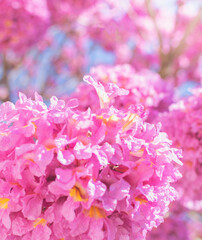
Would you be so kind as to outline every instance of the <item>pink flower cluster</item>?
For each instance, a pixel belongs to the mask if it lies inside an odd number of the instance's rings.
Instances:
[[[202,223],[200,218],[200,214],[197,214],[193,212],[189,213],[183,206],[178,203],[180,202],[175,202],[171,204],[170,208],[169,215],[166,216],[165,220],[157,229],[155,228],[150,232],[148,232],[146,239],[149,240],[194,240],[201,239],[202,237]]]
[[[94,4],[79,16],[79,22],[87,28],[87,32],[90,38],[97,42],[106,49],[113,51],[116,55],[118,52],[118,48],[123,47],[125,51],[125,49],[129,49],[128,48],[126,43],[136,35],[135,33],[136,27],[131,20],[129,15],[124,10],[124,2],[122,5],[120,1],[105,0],[101,1],[97,0],[95,4]],[[114,40],[112,42],[112,34]],[[126,62],[129,60],[127,58]]]
[[[45,31],[49,24],[49,13],[46,5],[46,1],[44,0],[0,0],[1,11],[0,12],[0,50],[4,52],[9,50],[13,50],[19,53],[24,53],[28,49],[35,43],[40,40],[41,37]]]
[[[109,66],[100,65],[91,69],[90,73],[96,80],[101,82],[106,88],[108,88],[115,83],[118,86],[128,91],[128,95],[120,95],[113,99],[112,100],[112,104],[119,109],[126,109],[132,104],[142,104],[145,109],[149,110],[150,114],[150,118],[156,116],[156,113],[160,111],[164,111],[168,110],[168,106],[172,101],[172,95],[171,86],[163,81],[159,75],[148,70],[137,71],[128,64],[123,65]],[[81,109],[86,109],[90,106],[94,110],[98,108],[99,106],[98,96],[92,86],[82,83],[76,90],[73,96],[79,99]]]
[[[173,9],[176,8],[176,11],[167,11],[172,4],[166,3],[160,7],[148,1],[140,0],[120,1],[106,0],[98,1],[83,11],[78,18],[78,22],[85,28],[86,34],[89,38],[100,44],[104,49],[112,51],[116,57],[116,64],[128,63],[140,71],[143,68],[154,69],[159,72],[161,76],[169,81],[171,80],[177,85],[188,80],[197,81],[199,82],[201,78],[200,69],[201,35],[199,30],[201,27],[201,12],[200,8],[198,14],[193,11],[189,11],[189,3],[186,1],[178,1],[173,5]],[[195,6],[197,10],[197,0]]]
[[[69,28],[70,25],[75,25],[78,17],[81,13],[94,4],[98,0],[84,0],[86,1],[80,0],[48,0],[47,2],[51,17],[51,20],[53,24],[58,24],[62,27]]]
[[[193,210],[202,211],[202,201],[201,197],[202,181],[202,120],[202,88],[198,88],[193,90],[193,95],[170,106],[170,111],[161,115],[158,120],[162,122],[163,126],[163,129],[168,135],[173,142],[173,145],[176,147],[182,148],[183,152],[183,166],[181,170],[183,177],[177,184],[176,186],[180,196],[179,197],[182,205],[188,208]]]
[[[191,238],[189,236],[188,227],[186,221],[182,221],[184,220],[179,216],[173,215],[173,216],[166,218],[164,222],[156,229],[154,229],[150,232],[148,234],[146,239],[149,240],[191,240]]]
[[[98,240],[131,239],[141,240],[145,238],[147,231],[159,225],[163,220],[163,216],[167,212],[169,203],[176,198],[176,190],[170,185],[181,176],[177,167],[180,163],[180,151],[171,147],[171,143],[166,134],[160,131],[160,125],[149,124],[144,122],[144,114],[142,105],[131,106],[126,110],[118,110],[111,103],[115,96],[124,95],[129,92],[113,84],[107,89],[99,82],[88,76],[84,80],[96,88],[101,106],[93,113],[89,107],[85,112],[77,110],[78,100],[73,98],[66,103],[53,96],[50,100],[50,104],[48,108],[39,95],[35,94],[35,100],[29,99],[21,93],[15,105],[9,102],[3,103],[0,107],[0,156],[0,234],[2,240],[55,240],[61,239],[65,240],[94,239]]]

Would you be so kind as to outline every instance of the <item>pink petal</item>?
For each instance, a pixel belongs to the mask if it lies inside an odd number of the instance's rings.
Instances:
[[[88,235],[92,238],[90,239],[103,240],[104,238],[104,233],[102,229],[103,227],[103,220],[101,219],[97,220],[93,219],[91,219]]]
[[[74,152],[75,156],[78,160],[84,159],[88,159],[91,158],[92,154],[92,151],[90,145],[84,145],[80,142],[77,142],[74,148]]]
[[[130,184],[124,180],[122,178],[121,180],[115,183],[110,186],[109,196],[114,199],[121,200],[129,194],[130,186]]]
[[[45,225],[46,226],[40,225],[39,225],[32,231],[32,235],[31,240],[49,240],[51,233],[51,232],[50,228]]]
[[[69,197],[65,202],[63,205],[62,210],[62,214],[68,222],[72,222],[75,218],[75,209],[79,207],[79,203],[78,202],[74,202],[73,198]]]
[[[39,217],[41,213],[42,203],[42,198],[40,196],[33,194],[32,195],[28,195],[22,199],[23,207],[23,211],[22,209],[23,214],[26,218],[30,220],[34,220]]]
[[[58,151],[57,158],[60,163],[64,165],[68,165],[72,163],[75,159],[74,155],[69,151],[67,150],[65,151]]]
[[[70,223],[71,232],[70,232],[73,238],[74,237],[79,236],[79,235],[84,233],[87,232],[89,225],[89,221],[91,220],[82,213],[79,213],[76,218],[75,218],[73,222]]]
[[[24,218],[20,217],[16,217],[12,222],[12,231],[14,235],[21,236],[32,230],[33,228],[32,222],[31,222]]]

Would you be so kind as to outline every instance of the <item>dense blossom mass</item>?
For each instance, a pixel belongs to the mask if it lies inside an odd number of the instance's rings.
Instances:
[[[31,100],[21,93],[15,105],[8,101],[0,106],[1,117],[0,134],[1,154],[0,171],[0,211],[1,217],[0,226],[1,239],[43,240],[56,239],[91,239],[101,240],[106,239],[110,240],[121,239],[144,239],[147,232],[161,223],[171,201],[175,200],[177,191],[170,185],[181,177],[177,167],[182,164],[179,159],[181,155],[180,151],[171,147],[171,142],[165,133],[160,131],[160,126],[144,122],[145,114],[141,105],[132,105],[126,110],[119,110],[112,105],[114,96],[127,95],[128,91],[113,84],[107,89],[99,82],[87,75],[84,80],[94,86],[99,96],[100,106],[96,111],[92,112],[90,108],[85,111],[76,110],[79,101],[73,97],[67,103],[54,97],[51,98],[49,107],[47,107],[39,95],[35,94],[35,100]]]
[[[1,11],[0,12],[0,48],[1,52],[11,51],[12,50],[21,54],[29,48],[40,39],[40,38],[44,33],[49,23],[49,12],[47,8],[45,0],[0,0]]]
[[[177,188],[180,196],[179,197],[181,204],[190,209],[202,211],[202,197],[201,193],[202,185],[202,88],[197,88],[193,90],[193,95],[170,106],[170,111],[159,116],[159,120],[162,121],[163,129],[168,135],[173,142],[174,147],[182,148],[183,152],[183,166],[181,170],[183,177],[177,184]]]

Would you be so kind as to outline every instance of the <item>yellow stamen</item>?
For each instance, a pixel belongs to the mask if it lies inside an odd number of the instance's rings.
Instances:
[[[107,105],[105,104],[109,104],[109,103],[111,99],[106,95],[108,94],[98,88],[96,88],[97,93],[100,101],[100,107],[101,109],[106,107]]]
[[[7,209],[8,207],[8,202],[11,200],[8,198],[0,198],[0,209]]]
[[[44,225],[42,226],[46,225],[47,221],[43,218],[37,218],[33,223],[34,228],[35,228],[39,225]]]
[[[124,118],[124,122],[125,122],[123,126],[123,130],[125,131],[129,130],[134,122],[135,122],[138,115],[133,113],[131,113],[126,117]]]
[[[144,152],[144,149],[141,149],[136,152],[130,152],[131,155],[137,157],[142,157]]]
[[[139,202],[141,204],[145,204],[149,201],[145,199],[140,196],[136,196],[138,197],[135,197],[135,200]]]
[[[90,206],[92,207],[88,210],[86,210],[88,209],[84,210],[84,213],[88,216],[92,218],[100,219],[101,218],[105,218],[106,216],[106,214],[104,210],[100,208],[95,206]]]
[[[73,201],[80,202],[84,202],[88,200],[88,198],[86,196],[86,192],[84,188],[79,184],[78,183],[70,190],[69,195],[75,200]]]
[[[56,147],[55,143],[53,139],[50,139],[45,142],[45,147],[47,151],[51,150],[55,148],[56,148]]]
[[[31,121],[31,122],[34,126],[35,130],[34,135],[35,138],[37,138],[37,126],[34,121]]]
[[[120,118],[115,115],[111,115],[109,119],[108,117],[108,121],[112,121],[116,122],[120,120]]]
[[[130,129],[136,120],[138,116],[138,115],[134,113],[131,113],[123,119],[123,128],[122,126],[123,131],[126,131]],[[119,117],[113,114],[113,115],[109,116],[111,117],[105,118],[101,115],[97,115],[97,118],[103,121],[103,123],[108,124],[112,123],[113,122],[117,122],[121,120]]]
[[[11,133],[9,132],[1,132],[0,135],[3,136],[7,136]]]
[[[34,153],[33,152],[31,153],[25,153],[24,155],[24,159],[25,159],[34,163]]]
[[[107,124],[107,123],[112,121],[115,122],[119,121],[121,119],[119,118],[115,115],[114,115],[109,116],[111,117],[105,118],[101,115],[97,115],[97,118],[102,120],[103,122],[103,123]]]
[[[35,133],[34,131],[34,135],[33,133],[34,137],[38,138],[37,137],[36,132],[37,131],[37,127],[34,121],[31,121],[31,123],[34,127]],[[30,123],[22,127],[23,128],[29,127],[30,125]]]

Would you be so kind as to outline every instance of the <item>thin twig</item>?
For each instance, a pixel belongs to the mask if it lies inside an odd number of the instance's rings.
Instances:
[[[7,97],[1,100],[5,101],[3,102],[10,101],[10,87],[9,82],[8,75],[10,68],[10,67],[9,63],[8,63],[5,55],[3,53],[2,58],[2,62],[3,72],[1,82],[6,88],[8,92],[7,96],[5,96]]]
[[[176,48],[174,50],[173,54],[173,58],[175,58],[179,56],[182,52],[186,46],[186,41],[187,37],[191,34],[199,22],[201,18],[202,10],[202,8],[200,8],[198,12],[198,13],[195,18],[192,19],[192,21],[190,21],[186,28],[183,36],[180,42]]]
[[[154,10],[151,6],[151,0],[145,0],[146,6],[148,13],[151,18],[156,32],[158,37],[159,45],[159,52],[161,57],[163,54],[163,50],[162,52],[163,47],[163,43],[162,36],[156,21],[155,11]]]
[[[200,8],[198,13],[195,18],[192,19],[187,26],[184,32],[184,34],[179,43],[177,47],[173,48],[171,48],[169,52],[161,59],[161,65],[159,73],[160,74],[162,78],[164,78],[169,75],[169,70],[171,67],[171,65],[176,58],[180,56],[186,47],[186,42],[187,38],[194,30],[199,22],[201,18],[202,8]]]

